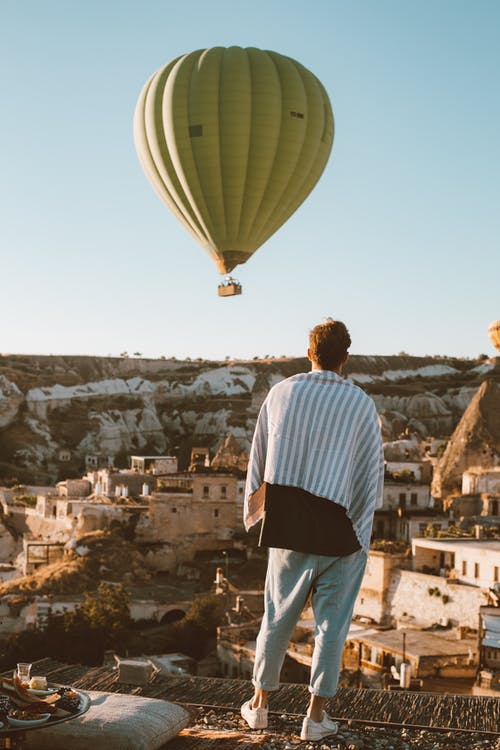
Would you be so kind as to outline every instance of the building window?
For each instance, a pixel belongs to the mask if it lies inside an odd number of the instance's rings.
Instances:
[[[189,133],[190,137],[201,137],[203,134],[203,126],[200,124],[196,125],[189,126]]]
[[[172,513],[177,513],[177,509],[176,507],[172,507]]]
[[[227,486],[223,485],[222,485],[220,489],[220,495],[222,499],[226,499],[227,497]]]
[[[404,508],[406,505],[406,493],[399,493],[399,505]]]
[[[204,485],[203,488],[203,498],[208,498],[209,496],[209,487],[208,485]]]
[[[290,111],[291,118],[292,117],[300,119],[304,119],[304,114],[300,112],[294,111]]]
[[[494,582],[498,582],[499,580],[499,568],[498,566],[494,566],[493,574]]]
[[[417,493],[411,493],[410,499],[411,505],[416,506],[418,501],[418,498]]]
[[[467,575],[467,563],[464,559],[462,562],[462,574],[463,576]]]
[[[474,577],[475,579],[479,578],[480,572],[480,568],[479,563],[474,563]]]
[[[218,509],[214,509],[214,517],[217,518],[219,517],[219,511]]]

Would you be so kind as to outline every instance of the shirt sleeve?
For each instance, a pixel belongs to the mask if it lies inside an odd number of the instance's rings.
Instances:
[[[375,503],[375,509],[382,508],[383,504],[384,475],[385,471],[385,466],[383,446],[381,431],[379,425],[378,434],[378,458],[377,462],[378,466],[377,471],[378,471]]]
[[[257,509],[251,508],[250,499],[252,495],[261,485],[264,480],[264,476],[268,441],[268,425],[267,398],[260,410],[255,429],[249,458],[245,491],[244,508],[244,524],[247,531],[261,519],[263,514],[263,508]]]
[[[380,425],[377,411],[373,401],[367,402],[368,406],[360,425],[357,441],[355,457],[356,477],[354,483],[355,496],[359,499],[367,522],[372,520],[374,510],[383,506],[384,460],[383,446]]]

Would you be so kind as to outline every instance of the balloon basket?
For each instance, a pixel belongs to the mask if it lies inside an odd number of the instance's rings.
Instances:
[[[224,297],[229,296],[233,296],[242,294],[242,287],[240,283],[234,279],[230,278],[221,283],[218,287],[218,296]]]

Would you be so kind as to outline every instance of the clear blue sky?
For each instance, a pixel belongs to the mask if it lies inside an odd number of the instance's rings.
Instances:
[[[354,354],[392,354],[404,350],[411,354],[494,355],[485,328],[500,315],[500,173],[500,3],[495,0],[256,0],[189,0],[0,0],[0,90],[2,94],[0,153],[1,256],[0,352],[106,354],[140,351],[146,356],[237,357],[303,354],[309,328],[328,315],[345,320],[351,331]],[[219,277],[210,259],[159,201],[142,172],[133,147],[132,120],[137,95],[150,74],[170,59],[198,48],[233,44],[274,50],[299,60],[320,78],[330,95],[337,123],[333,153],[319,184],[295,215],[245,264],[234,271],[245,289],[241,297],[222,299],[215,296]]]

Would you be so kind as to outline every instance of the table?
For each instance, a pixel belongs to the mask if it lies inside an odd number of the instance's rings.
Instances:
[[[4,726],[0,730],[0,750],[22,750],[26,732],[31,732],[53,726],[76,718],[87,712],[90,706],[90,698],[87,693],[75,688],[71,688],[80,695],[80,706],[79,711],[59,718],[51,717],[47,722],[35,727],[15,727],[11,725],[5,720]],[[63,686],[51,684],[51,687],[61,687]]]

